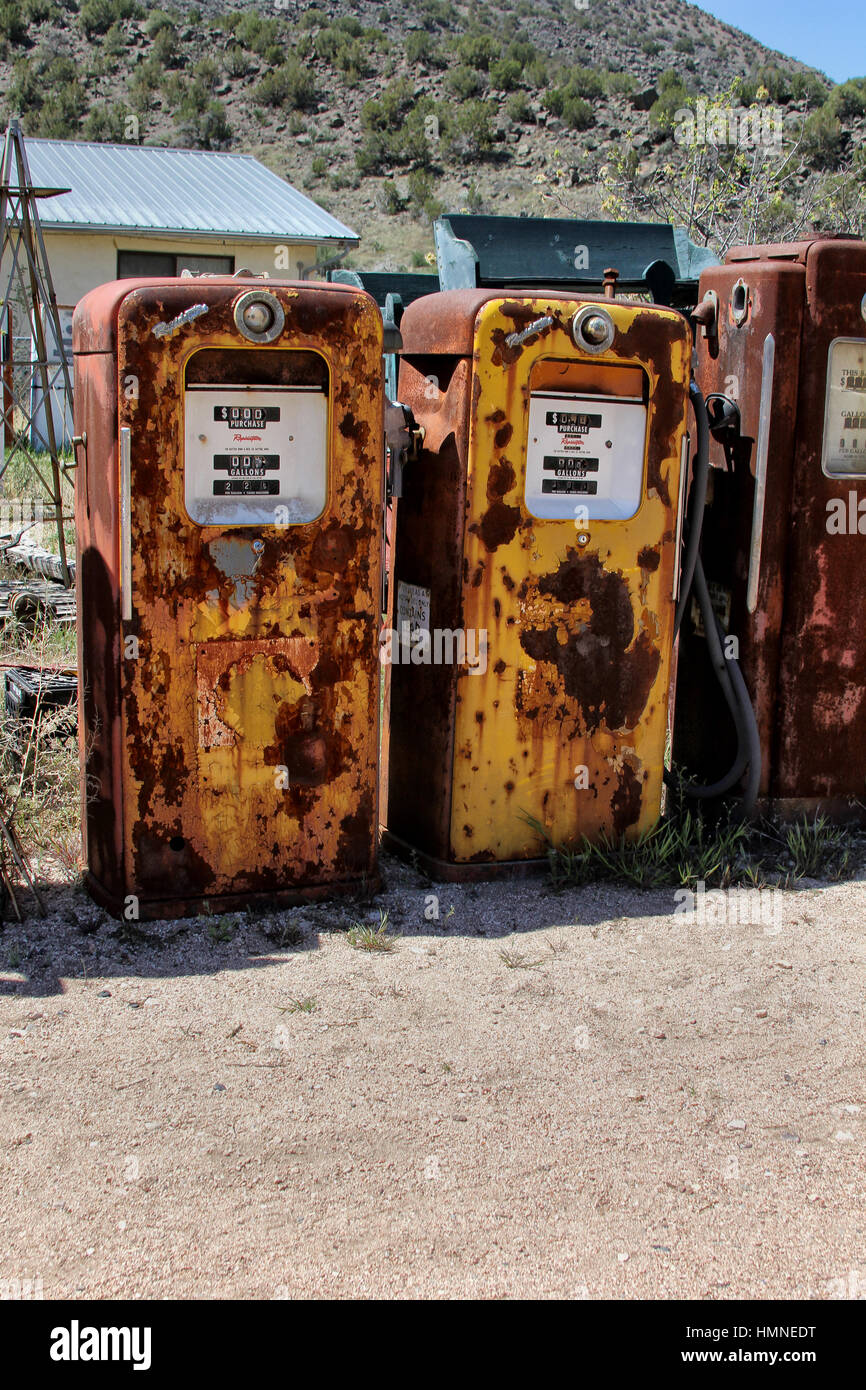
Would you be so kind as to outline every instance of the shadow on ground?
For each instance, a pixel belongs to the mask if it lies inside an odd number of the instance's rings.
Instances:
[[[22,894],[21,907],[27,914],[23,923],[7,921],[0,930],[0,996],[46,997],[64,993],[64,980],[201,976],[248,969],[269,970],[288,956],[317,951],[324,933],[346,934],[356,924],[379,926],[385,920],[385,934],[391,939],[474,937],[502,939],[568,925],[587,927],[635,918],[664,920],[674,914],[682,900],[674,887],[649,890],[607,882],[557,888],[544,876],[465,884],[439,883],[387,854],[382,861],[383,889],[367,900],[348,898],[276,911],[257,905],[243,912],[143,923],[119,922],[94,903],[80,885],[44,885],[42,890],[49,913],[44,919],[36,913],[33,901]],[[804,880],[803,889],[820,885]]]

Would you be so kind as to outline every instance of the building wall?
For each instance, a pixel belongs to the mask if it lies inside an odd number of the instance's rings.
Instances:
[[[84,294],[99,285],[117,278],[117,250],[185,253],[191,255],[234,256],[236,269],[244,267],[258,273],[267,272],[274,278],[301,279],[302,271],[316,262],[316,249],[314,245],[284,241],[253,243],[216,238],[117,236],[84,231],[54,232],[45,229],[44,241],[59,306],[73,307]],[[5,284],[9,268],[4,257],[2,272]]]

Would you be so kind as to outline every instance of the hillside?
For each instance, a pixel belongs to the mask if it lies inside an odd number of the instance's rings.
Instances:
[[[769,233],[811,218],[857,230],[862,216],[862,162],[866,133],[866,80],[834,89],[827,79],[680,0],[630,0],[628,7],[601,0],[502,0],[496,5],[420,0],[402,11],[369,1],[321,0],[316,7],[280,0],[261,10],[243,0],[229,13],[213,0],[157,8],[128,0],[26,0],[0,3],[0,85],[4,115],[19,114],[27,134],[232,149],[253,153],[362,233],[362,248],[351,260],[374,268],[423,266],[432,246],[430,217],[443,210],[594,215],[613,205],[600,171],[619,168],[617,209],[631,215],[654,215],[647,195],[683,157],[670,133],[675,112],[687,103],[731,92],[736,104],[775,103],[798,154],[775,203]]]

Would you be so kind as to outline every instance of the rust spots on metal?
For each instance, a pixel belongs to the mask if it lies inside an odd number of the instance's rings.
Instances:
[[[479,535],[488,552],[493,553],[501,546],[509,544],[513,538],[522,519],[520,507],[510,506],[501,501],[495,501],[488,508],[478,523],[473,523],[469,529]]]
[[[660,561],[660,549],[658,545],[655,546],[646,546],[641,549],[638,554],[638,563],[640,567],[652,573],[658,568]]]
[[[356,811],[343,817],[340,822],[338,853],[340,860],[354,873],[364,875],[369,866],[369,827],[376,819],[375,799],[372,793],[365,793]]]
[[[501,328],[494,328],[492,334],[492,341],[494,345],[492,360],[495,366],[509,366],[518,361],[523,351],[523,344],[509,344],[509,334]]]
[[[357,539],[352,527],[333,523],[317,534],[313,542],[310,553],[311,564],[314,570],[329,573],[335,573],[343,570],[355,554]]]
[[[641,812],[643,784],[639,773],[631,760],[625,760],[617,775],[617,786],[611,798],[611,806],[613,818],[613,834],[618,837],[623,835],[625,831],[638,822]]]
[[[503,497],[514,488],[516,481],[516,476],[514,468],[506,458],[502,457],[490,467],[487,484],[487,496],[489,501],[493,502]]]
[[[671,441],[675,439],[682,422],[682,396],[680,391],[657,390],[654,395],[650,424],[647,485],[649,490],[655,490],[666,508],[671,505],[671,470],[673,465],[678,466],[678,459],[671,457]],[[645,364],[650,373],[663,382],[669,374],[663,346],[659,339],[657,319],[651,310],[641,310],[636,313],[628,330],[618,339],[617,346],[621,353]]]
[[[620,572],[605,568],[597,555],[571,551],[554,574],[527,579],[521,587],[521,601],[528,625],[519,638],[524,651],[535,660],[552,663],[561,675],[566,696],[578,702],[586,732],[594,732],[602,723],[612,730],[636,727],[659,669],[660,654],[645,628],[635,636],[635,620],[628,586]],[[547,627],[531,625],[546,609]],[[538,603],[542,596],[554,600],[553,606]]]
[[[284,690],[312,691],[310,677],[319,660],[319,645],[309,637],[284,638],[202,643],[196,649],[196,664],[198,708],[198,743],[201,748],[238,745],[271,731],[275,712],[269,706],[281,684]],[[251,687],[248,693],[241,688],[247,683]]]

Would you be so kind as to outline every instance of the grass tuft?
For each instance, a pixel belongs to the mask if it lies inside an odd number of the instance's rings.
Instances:
[[[211,921],[207,928],[207,934],[213,944],[226,943],[232,940],[236,931],[236,923],[227,917],[221,917],[215,921]]]
[[[542,824],[529,816],[524,818],[546,843],[552,883],[557,887],[609,880],[649,889],[673,886],[693,887],[700,881],[708,888],[786,886],[805,878],[835,880],[853,874],[858,832],[850,826],[833,825],[823,814],[788,825],[766,820],[753,825],[723,816],[714,821],[687,807],[633,839],[604,836],[593,842],[585,838],[573,846],[554,845]]]
[[[396,947],[397,941],[395,937],[387,935],[388,913],[380,910],[380,921],[378,926],[356,922],[352,924],[347,933],[348,944],[355,949],[370,951],[393,951]]]
[[[515,949],[504,947],[499,949],[498,954],[504,965],[509,969],[536,969],[543,963],[541,959],[528,957],[525,953]]]
[[[822,814],[816,814],[811,822],[807,818],[785,827],[783,831],[784,844],[792,862],[792,876],[797,880],[804,878],[843,878],[849,873],[854,845],[854,835],[849,827],[833,824]]]
[[[305,998],[291,999],[285,1006],[278,1006],[281,1013],[312,1013],[317,1009],[318,1005],[317,1000],[313,997],[303,997]]]

